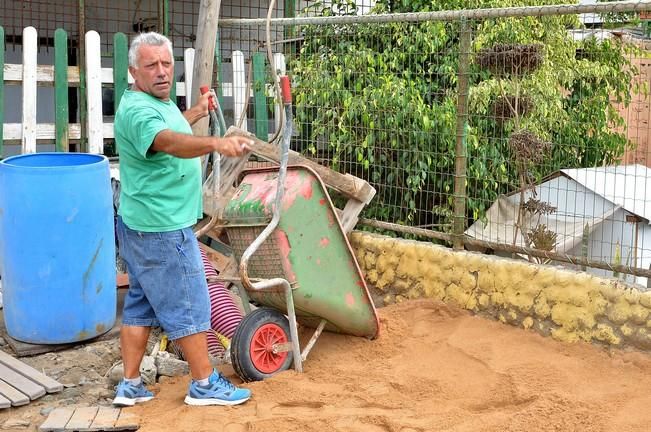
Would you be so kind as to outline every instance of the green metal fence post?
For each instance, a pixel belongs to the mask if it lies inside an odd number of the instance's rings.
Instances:
[[[65,152],[69,151],[69,119],[68,80],[68,41],[67,32],[63,29],[57,29],[55,32],[55,66],[54,70],[55,86],[55,147],[57,152]]]
[[[0,160],[3,156],[3,145],[4,137],[3,139],[4,127],[4,75],[5,41],[5,35],[4,28],[0,25]]]
[[[119,32],[114,35],[113,42],[114,47],[113,56],[113,72],[114,94],[114,113],[117,113],[118,107],[124,92],[128,86],[128,47],[127,36],[123,33]],[[119,155],[119,149],[117,145],[117,141],[115,141],[115,153]]]
[[[114,35],[113,70],[114,94],[114,110],[117,111],[121,98],[128,85],[128,47],[127,36],[123,33],[119,32]]]
[[[464,245],[463,235],[464,236],[466,216],[466,172],[467,158],[466,139],[468,123],[468,102],[471,34],[471,30],[467,19],[462,18],[460,29],[460,43],[458,77],[457,89],[458,93],[455,162],[454,191],[454,207],[453,232],[455,236],[454,249],[463,249]]]
[[[259,52],[253,55],[253,82],[254,96],[255,118],[255,126],[256,136],[261,140],[266,141],[269,139],[268,134],[268,120],[266,99],[265,90],[265,69],[266,57],[263,53]]]

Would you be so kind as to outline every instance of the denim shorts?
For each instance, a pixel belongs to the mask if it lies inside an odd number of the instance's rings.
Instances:
[[[205,275],[197,241],[191,228],[167,232],[143,232],[129,229],[118,216],[117,229],[120,255],[126,263],[129,277],[129,289],[124,302],[122,325],[130,326],[155,327],[160,325],[171,341],[210,329],[210,303]]]

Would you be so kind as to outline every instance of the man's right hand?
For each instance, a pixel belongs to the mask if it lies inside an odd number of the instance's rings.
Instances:
[[[219,138],[215,138],[214,149],[225,156],[241,156],[249,152],[250,152],[253,141],[249,138],[241,136],[228,136],[230,137]]]

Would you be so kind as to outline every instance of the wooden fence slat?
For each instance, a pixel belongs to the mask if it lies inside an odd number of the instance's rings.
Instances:
[[[9,408],[11,405],[11,401],[10,401],[6,398],[4,396],[0,395],[0,409]]]
[[[4,61],[5,53],[5,39],[4,28],[0,25],[0,158],[3,157],[3,150],[4,108]]]
[[[34,27],[26,27],[23,31],[23,65],[22,88],[22,153],[34,153],[36,150],[36,136],[35,132],[36,126],[37,92],[37,80],[36,71],[37,61],[38,39],[37,32]]]
[[[265,82],[266,75],[265,64],[266,56],[262,53],[258,52],[253,55],[253,87],[254,97],[255,119],[255,133],[257,137],[263,140],[268,140],[268,124],[267,107],[265,89],[266,89]]]
[[[101,62],[101,56],[100,35],[95,31],[92,30],[87,32],[85,37],[86,49],[86,67],[87,89],[87,100],[88,114],[87,118],[88,142],[88,149],[89,153],[99,154],[103,153],[103,136],[102,125],[103,121],[102,104]]]
[[[281,112],[284,108],[282,102],[281,95],[275,95],[274,99],[275,104],[274,115],[275,131],[279,130],[281,126]],[[286,65],[285,58],[284,54],[280,53],[276,53],[273,57],[274,63],[273,67],[275,68],[276,72],[279,77],[286,74]],[[275,94],[275,88],[273,93]]]
[[[224,103],[224,92],[222,80],[223,76],[222,68],[221,45],[220,43],[219,32],[217,32],[215,47],[215,53],[214,66],[216,73],[216,84],[215,84],[218,101],[223,111]],[[222,130],[221,125],[219,125],[219,135],[222,136],[226,133],[226,130]]]
[[[194,48],[189,48],[184,51],[184,64],[185,86],[186,109],[191,107],[194,101],[194,95],[192,95],[192,81],[195,52]]]
[[[67,79],[68,58],[67,45],[67,34],[65,30],[58,28],[55,32],[55,64],[54,68],[55,82],[55,117],[56,151],[63,152],[69,150],[68,132],[69,126],[68,84]]]
[[[233,80],[234,118],[234,122],[236,126],[241,123],[241,130],[248,131],[247,124],[246,113],[243,111],[248,102],[248,98],[246,94],[246,75],[244,57],[243,53],[240,51],[234,51],[232,54]]]

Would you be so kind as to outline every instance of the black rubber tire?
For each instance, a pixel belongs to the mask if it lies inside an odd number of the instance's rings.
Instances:
[[[255,310],[245,316],[236,329],[231,341],[231,345],[230,349],[232,366],[239,377],[245,382],[256,381],[260,381],[270,377],[279,372],[289,369],[293,362],[293,355],[292,351],[287,352],[287,356],[282,363],[274,370],[270,372],[264,372],[260,370],[255,366],[250,354],[251,346],[255,333],[262,327],[267,324],[274,324],[280,328],[284,333],[287,341],[291,341],[288,319],[280,312],[271,308],[264,307]]]

